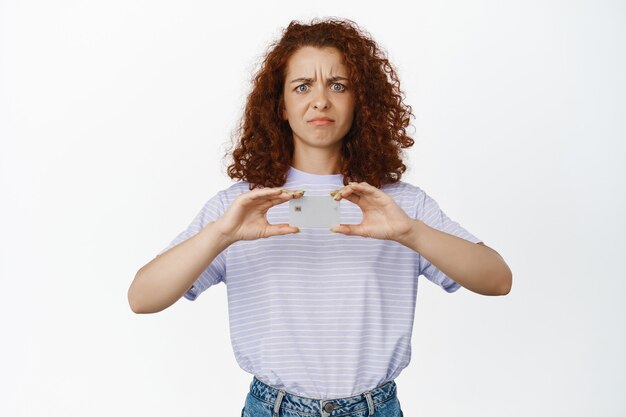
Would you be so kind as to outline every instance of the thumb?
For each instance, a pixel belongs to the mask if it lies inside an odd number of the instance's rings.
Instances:
[[[355,225],[343,224],[333,226],[329,230],[335,233],[339,233],[349,235],[356,235],[360,234],[357,231],[357,226]]]
[[[282,235],[301,232],[299,228],[294,226],[290,226],[289,224],[275,224],[269,226],[268,231],[270,236],[278,235]]]

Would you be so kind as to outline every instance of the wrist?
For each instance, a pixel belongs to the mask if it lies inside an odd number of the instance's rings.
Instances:
[[[212,236],[213,240],[215,238],[217,243],[222,250],[226,248],[237,241],[233,236],[233,234],[223,230],[221,222],[220,223],[219,219],[214,221],[207,224],[203,231],[205,233]]]
[[[425,233],[427,230],[428,226],[420,220],[412,219],[411,224],[407,231],[399,236],[394,240],[403,245],[415,250],[419,249],[421,246],[421,242]]]

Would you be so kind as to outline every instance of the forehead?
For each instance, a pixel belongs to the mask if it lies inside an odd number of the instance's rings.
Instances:
[[[298,76],[314,78],[320,72],[324,75],[342,75],[347,76],[347,70],[342,53],[337,49],[333,47],[325,47],[321,48],[310,46],[304,46],[295,51],[287,61],[286,72],[287,77],[292,76]]]

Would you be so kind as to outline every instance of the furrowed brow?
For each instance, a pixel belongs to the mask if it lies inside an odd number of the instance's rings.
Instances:
[[[291,83],[301,82],[305,82],[309,83],[313,81],[313,79],[311,78],[302,77],[295,79],[290,82]],[[341,76],[335,76],[330,78],[329,77],[329,81],[334,82],[334,81],[343,80],[348,80],[348,78]]]

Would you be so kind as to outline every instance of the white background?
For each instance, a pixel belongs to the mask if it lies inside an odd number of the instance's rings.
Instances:
[[[405,3],[347,1],[218,3],[203,1],[0,1],[0,245],[1,321],[0,416],[239,416],[252,377],[237,366],[230,344],[225,285],[212,287],[193,303],[183,299],[156,315],[135,315],[125,297],[135,273],[184,229],[210,197],[230,184],[222,157],[250,89],[249,81],[267,47],[292,19],[333,16],[353,19],[386,50],[401,79],[403,91],[416,116],[411,132],[417,144],[408,152],[410,169],[402,179],[421,187],[437,200],[446,213],[502,255],[513,271],[513,290],[505,297],[486,297],[462,289],[451,295],[421,277],[413,336],[413,361],[397,379],[399,399],[406,417],[625,416],[626,347],[624,251],[626,100],[626,4],[620,1],[421,1]]]

